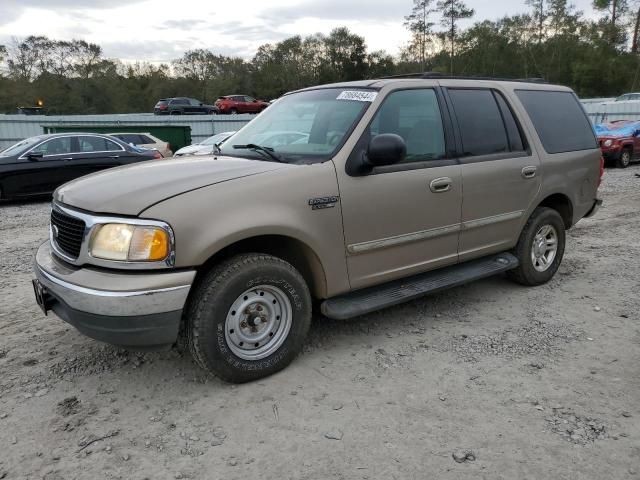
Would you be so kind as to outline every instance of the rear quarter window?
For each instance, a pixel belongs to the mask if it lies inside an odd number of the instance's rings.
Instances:
[[[516,94],[527,112],[536,130],[546,152],[550,154],[596,149],[597,144],[593,128],[577,98],[572,92],[547,91],[541,90],[516,90]]]

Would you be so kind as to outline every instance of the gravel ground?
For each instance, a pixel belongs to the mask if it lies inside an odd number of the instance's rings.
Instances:
[[[285,372],[242,387],[225,384],[199,370],[189,358],[174,351],[144,354],[127,352],[87,339],[52,315],[44,317],[34,303],[31,285],[31,258],[39,243],[47,236],[48,202],[0,203],[0,479],[171,479],[175,478],[358,479],[609,479],[640,478],[640,297],[640,166],[622,170],[608,170],[601,190],[606,204],[595,218],[581,221],[569,234],[566,256],[558,275],[546,286],[527,289],[496,277],[344,323],[316,317],[303,353]]]

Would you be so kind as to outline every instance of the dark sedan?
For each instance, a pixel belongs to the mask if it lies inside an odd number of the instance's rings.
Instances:
[[[28,138],[0,152],[0,199],[50,194],[59,186],[73,179],[107,168],[160,158],[162,156],[158,152],[129,145],[115,138],[98,134],[67,133],[43,135]]]

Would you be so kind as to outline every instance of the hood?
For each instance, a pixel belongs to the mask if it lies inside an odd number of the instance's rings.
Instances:
[[[288,167],[288,165],[264,161],[241,159],[229,157],[220,157],[216,160],[209,156],[143,162],[128,166],[113,168],[72,181],[58,188],[54,194],[54,200],[70,206],[96,213],[105,213],[136,216],[153,204],[177,195],[215,184]]]
[[[187,146],[182,148],[175,152],[174,156],[190,155],[201,152],[206,152],[210,154],[213,152],[213,145],[193,145]]]

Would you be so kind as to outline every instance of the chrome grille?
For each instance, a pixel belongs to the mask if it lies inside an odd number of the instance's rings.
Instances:
[[[59,211],[54,208],[51,214],[51,219],[52,239],[57,247],[63,253],[74,259],[78,258],[80,253],[86,225],[84,221]]]

